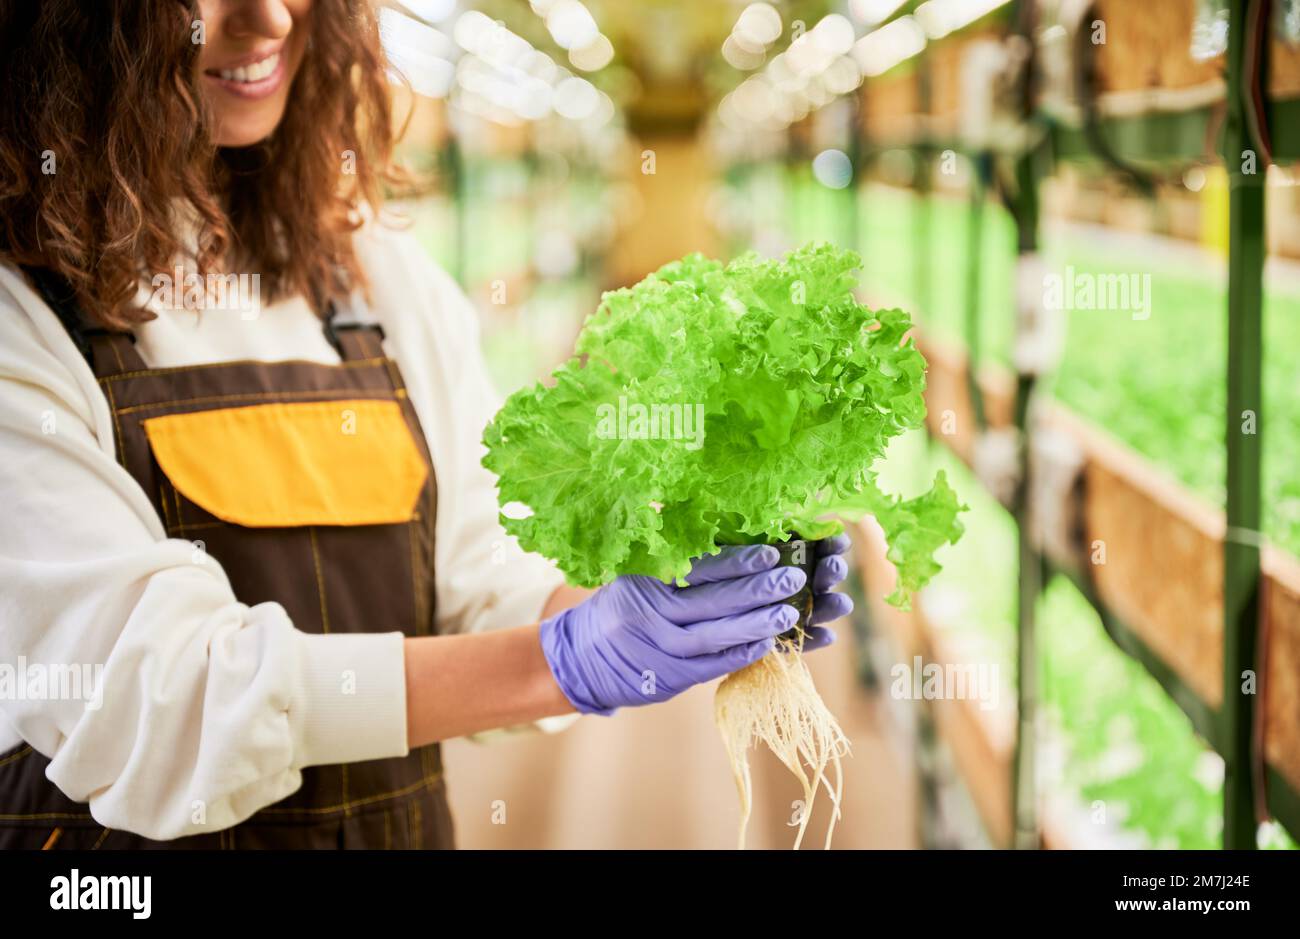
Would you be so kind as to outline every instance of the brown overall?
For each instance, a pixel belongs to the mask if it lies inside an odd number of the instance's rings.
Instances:
[[[128,334],[76,329],[62,300],[44,282],[40,286],[90,360],[113,417],[118,459],[151,499],[169,537],[192,541],[223,567],[238,600],[249,605],[270,601],[281,603],[297,628],[310,633],[397,631],[413,637],[430,634],[434,620],[433,550],[436,498],[435,482],[425,437],[394,362],[383,354],[379,327],[326,323],[326,332],[341,353],[342,364],[244,361],[161,369],[147,369]],[[410,472],[415,505],[398,520],[375,524],[307,524],[294,506],[270,506],[291,525],[262,516],[254,528],[228,520],[233,514],[203,498],[217,515],[186,497],[194,489],[169,477],[155,451],[161,436],[145,421],[166,416],[258,407],[273,424],[268,440],[296,437],[292,424],[297,406],[330,412],[329,421],[381,408],[411,441],[424,468],[422,483]],[[145,848],[168,849],[321,848],[451,848],[453,836],[438,745],[418,748],[405,757],[305,768],[300,790],[232,828],[161,842],[99,826],[81,803],[69,799],[45,777],[48,760],[25,744],[0,754],[0,848]],[[404,449],[418,470],[417,460],[403,439],[401,447],[375,447],[361,458],[382,463],[393,449]],[[328,476],[330,467],[298,467],[298,471]],[[294,471],[292,455],[280,461],[286,474]],[[213,414],[197,419],[218,422],[231,415]],[[225,452],[212,452],[210,461],[219,466]]]

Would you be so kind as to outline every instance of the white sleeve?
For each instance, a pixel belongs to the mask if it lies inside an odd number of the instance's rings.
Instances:
[[[386,265],[383,278],[372,274],[378,307],[392,341],[390,351],[397,358],[430,443],[436,475],[438,516],[436,524],[435,573],[438,630],[442,632],[476,632],[536,623],[548,598],[565,579],[551,561],[525,550],[500,525],[495,476],[482,466],[482,434],[503,400],[492,385],[481,353],[477,313],[454,280],[427,257],[413,237],[390,232],[382,234],[387,246],[374,263]]]
[[[229,827],[299,788],[302,767],[403,755],[407,752],[403,653],[401,634],[310,635],[295,629],[280,604],[241,605],[219,565],[182,540],[169,539],[143,490],[115,460],[109,410],[84,361],[54,315],[9,268],[0,267],[0,502],[7,516],[0,528],[0,680],[28,681],[34,668],[85,666],[100,677],[91,700],[0,694],[2,721],[51,762],[46,774],[68,797],[88,803],[93,818],[108,827],[162,840]],[[356,675],[355,693],[343,694],[343,672]]]

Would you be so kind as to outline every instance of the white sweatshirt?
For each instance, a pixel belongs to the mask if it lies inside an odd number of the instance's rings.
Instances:
[[[54,314],[13,268],[0,264],[0,698],[0,754],[23,741],[51,760],[47,776],[105,826],[161,839],[228,827],[297,790],[306,766],[401,756],[407,752],[402,634],[307,634],[296,629],[279,603],[241,604],[215,560],[193,564],[191,543],[169,538],[145,493],[116,460],[111,412],[87,364]],[[438,626],[445,631],[481,631],[533,622],[562,577],[545,559],[525,553],[499,527],[493,477],[481,465],[481,432],[499,404],[482,363],[475,312],[458,287],[407,234],[372,223],[357,235],[358,251],[372,282],[371,310],[386,332],[386,350],[398,363],[428,440],[437,478],[436,582]],[[254,321],[231,311],[165,312],[136,330],[138,350],[151,368],[240,359],[339,362],[314,313],[300,297],[264,308]],[[103,667],[97,702],[43,698],[31,670],[53,665]],[[339,676],[347,669],[356,675],[356,694],[340,696]],[[196,800],[207,810],[203,826],[190,823]]]

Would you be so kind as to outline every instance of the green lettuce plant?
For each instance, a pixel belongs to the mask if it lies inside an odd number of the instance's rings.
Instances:
[[[556,368],[550,380],[513,393],[484,433],[486,467],[498,475],[503,525],[523,546],[551,558],[575,585],[596,586],[628,572],[669,580],[686,575],[691,557],[716,552],[721,544],[826,537],[843,530],[839,518],[874,514],[885,532],[899,581],[889,601],[901,606],[940,569],[933,553],[960,536],[962,506],[941,471],[926,494],[905,500],[880,491],[873,468],[891,438],[923,424],[924,359],[905,335],[912,323],[902,310],[870,311],[853,297],[860,257],[822,243],[804,247],[777,261],[748,254],[725,265],[696,254],[668,264],[633,287],[609,292],[579,334],[575,356]]]

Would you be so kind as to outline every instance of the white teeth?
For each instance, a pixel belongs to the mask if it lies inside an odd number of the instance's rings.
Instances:
[[[279,53],[275,53],[260,61],[248,66],[242,66],[233,70],[229,69],[220,70],[220,76],[223,80],[244,83],[256,82],[266,78],[274,72],[278,64],[279,58]]]

